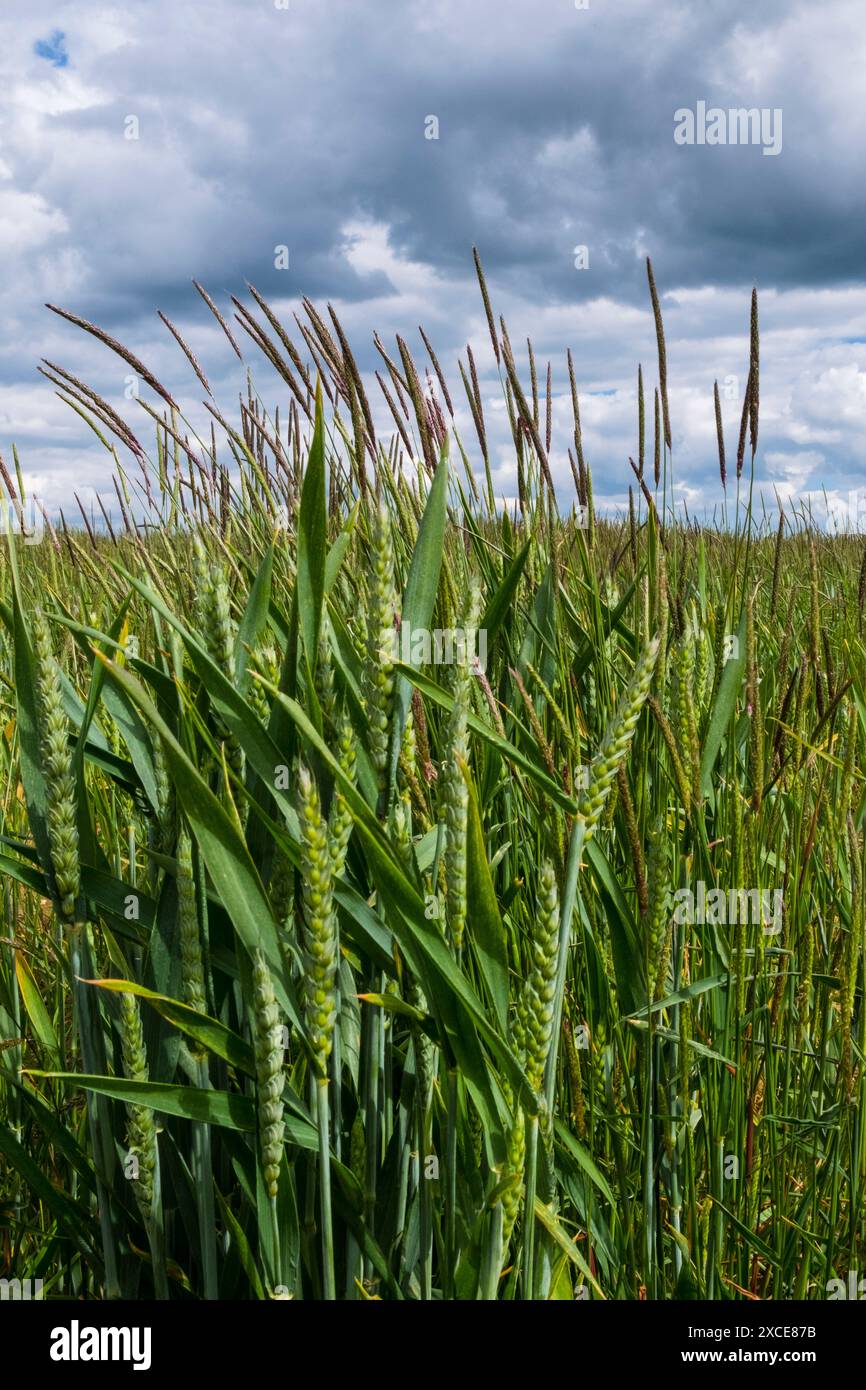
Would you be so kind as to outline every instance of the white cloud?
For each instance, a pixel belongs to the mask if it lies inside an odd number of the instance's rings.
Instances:
[[[59,209],[52,208],[41,194],[30,193],[9,187],[0,187],[0,253],[6,256],[17,254],[24,250],[31,252],[43,247],[48,240],[64,233],[68,227],[67,219]]]

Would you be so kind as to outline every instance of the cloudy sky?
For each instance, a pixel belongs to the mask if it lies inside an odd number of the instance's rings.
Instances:
[[[749,293],[759,286],[762,336],[761,438],[756,474],[769,509],[776,493],[793,504],[865,488],[866,362],[866,110],[862,98],[866,37],[861,0],[587,0],[338,0],[5,0],[0,18],[0,454],[9,461],[16,443],[27,483],[52,507],[108,484],[107,455],[36,369],[44,356],[88,380],[141,428],[147,421],[123,396],[126,368],[103,347],[44,309],[48,300],[96,322],[131,346],[197,417],[202,390],[155,314],[159,308],[180,326],[229,412],[243,374],[190,282],[200,279],[222,307],[251,280],[288,317],[302,294],[337,307],[365,372],[377,364],[371,336],[405,334],[422,355],[416,325],[423,323],[450,378],[471,341],[491,400],[500,395],[470,257],[478,245],[498,312],[505,313],[514,345],[531,335],[540,363],[554,363],[554,475],[569,495],[566,347],[572,347],[582,399],[586,450],[601,503],[621,505],[636,444],[636,369],[655,381],[655,342],[643,258],[652,255],[666,323],[675,468],[679,497],[693,512],[710,514],[721,500],[712,405],[713,381],[720,382],[729,452],[734,451],[747,359]],[[676,111],[755,107],[776,114],[782,150],[767,155],[760,144],[678,144]],[[496,484],[502,497],[514,494],[514,470],[504,437],[498,438]],[[277,404],[277,385],[256,366],[257,385]],[[289,247],[289,269],[275,269],[274,247]],[[588,268],[575,268],[577,246],[587,247]],[[467,443],[474,442],[467,414],[458,411]]]

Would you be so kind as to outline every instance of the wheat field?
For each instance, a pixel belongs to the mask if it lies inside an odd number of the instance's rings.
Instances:
[[[41,545],[10,534],[0,548],[0,1274],[42,1278],[48,1298],[456,1300],[822,1299],[866,1262],[864,1092],[864,547],[858,536],[827,536],[793,507],[769,520],[752,505],[761,402],[757,297],[743,351],[749,369],[738,440],[727,450],[715,388],[724,523],[703,526],[674,514],[672,435],[661,302],[648,266],[659,359],[640,368],[627,515],[597,516],[580,424],[579,363],[566,361],[574,424],[568,441],[553,439],[551,368],[514,349],[475,259],[518,482],[508,506],[496,495],[491,413],[471,350],[449,381],[430,342],[381,344],[374,402],[338,319],[307,302],[290,329],[256,291],[226,314],[196,288],[251,375],[239,408],[221,408],[177,328],[167,323],[205,391],[211,428],[194,430],[180,401],[122,344],[63,310],[142,379],[140,429],[64,368],[45,362],[44,374],[107,453],[118,507],[45,519]],[[260,358],[281,378],[282,409],[266,408],[253,383]],[[18,457],[3,472],[11,518],[27,506]],[[568,453],[572,482],[554,490],[552,459]]]

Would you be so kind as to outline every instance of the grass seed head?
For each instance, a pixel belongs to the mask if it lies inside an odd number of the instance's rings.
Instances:
[[[145,1221],[149,1221],[154,1195],[154,1179],[157,1157],[156,1130],[153,1112],[149,1107],[132,1104],[127,1106],[127,1121],[126,1140],[128,1157],[135,1160],[133,1188]],[[125,1075],[132,1081],[146,1082],[149,1078],[148,1067],[139,1007],[133,994],[124,991],[120,996],[120,1029],[122,1057]]]
[[[536,927],[530,949],[531,967],[525,981],[520,1002],[520,1011],[524,1040],[524,1068],[534,1091],[540,1092],[552,1035],[560,922],[558,889],[553,865],[545,859],[540,874]]]
[[[649,691],[659,650],[659,638],[653,638],[640,656],[628,687],[606,730],[599,754],[591,763],[589,785],[579,804],[578,813],[585,818],[585,842],[589,841],[599,822],[610,790],[615,780],[618,766],[627,753],[637,722]]]
[[[461,658],[455,665],[455,680],[453,704],[449,725],[443,784],[446,835],[445,850],[448,920],[455,951],[459,952],[462,946],[466,919],[466,858],[467,852],[469,791],[464,774],[469,755],[469,736],[468,721],[471,708],[471,692],[473,673],[473,654],[468,640],[464,640]],[[477,581],[472,580],[463,634],[465,639],[476,633],[481,612],[481,591]]]
[[[56,890],[58,911],[65,923],[75,923],[80,889],[80,870],[76,788],[72,757],[69,746],[69,722],[65,713],[59,670],[55,662],[49,625],[40,610],[34,614],[32,626],[40,731],[40,752],[46,792],[46,817],[51,859],[51,872]]]
[[[269,1197],[273,1199],[277,1197],[279,1172],[283,1151],[284,1115],[283,1099],[284,1085],[282,1033],[280,1016],[268,963],[262,951],[258,950],[253,957],[253,1012],[258,1126],[262,1168]]]
[[[177,853],[177,873],[178,915],[183,997],[189,1007],[201,1013],[207,1012],[204,968],[201,944],[193,869],[191,840],[186,830],[182,830],[178,838]]]
[[[322,816],[317,788],[308,771],[301,767],[298,778],[301,840],[302,920],[305,962],[304,1000],[308,1039],[318,1073],[324,1077],[332,1047],[336,1013],[336,993],[335,980],[338,961],[337,929],[332,890],[332,863],[327,826]]]
[[[380,504],[375,515],[371,544],[368,580],[367,651],[365,682],[366,709],[369,722],[370,754],[382,788],[384,783],[392,718],[395,681],[395,620],[397,609],[390,516],[384,504]]]

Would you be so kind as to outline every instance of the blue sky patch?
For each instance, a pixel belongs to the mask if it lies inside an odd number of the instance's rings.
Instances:
[[[48,38],[38,40],[34,45],[34,50],[37,55],[49,62],[55,67],[61,68],[68,65],[69,57],[66,47],[66,37],[64,32],[60,30],[54,30]]]

